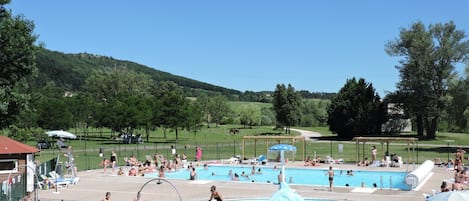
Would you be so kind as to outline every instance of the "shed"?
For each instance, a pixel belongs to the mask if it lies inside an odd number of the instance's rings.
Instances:
[[[8,177],[15,177],[21,175],[26,174],[26,190],[31,193],[34,189],[35,162],[35,153],[40,152],[37,148],[24,144],[9,138],[5,136],[0,135],[0,183],[8,179]]]

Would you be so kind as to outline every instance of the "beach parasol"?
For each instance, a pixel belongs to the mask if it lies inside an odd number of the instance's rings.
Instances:
[[[58,137],[63,138],[76,139],[77,136],[69,132],[61,130],[56,130],[52,131],[47,131],[46,134],[50,137]]]
[[[465,190],[466,191],[456,191],[442,192],[428,198],[427,200],[430,201],[469,201],[469,191]]]
[[[292,145],[286,144],[276,144],[278,145],[274,145],[269,148],[269,151],[280,151],[280,157],[282,168],[282,177],[283,175],[282,181],[285,181],[285,167],[284,162],[285,164],[284,153],[286,151],[296,151],[296,147]]]

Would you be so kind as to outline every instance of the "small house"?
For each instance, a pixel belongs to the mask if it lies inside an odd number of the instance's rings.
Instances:
[[[31,193],[34,189],[35,166],[35,153],[40,152],[37,148],[24,144],[9,138],[5,136],[0,135],[0,181],[2,183],[10,178],[17,178],[22,176],[20,175],[26,175],[26,191]]]

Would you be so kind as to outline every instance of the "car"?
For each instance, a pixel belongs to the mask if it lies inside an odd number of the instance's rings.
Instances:
[[[50,149],[51,147],[51,146],[50,142],[49,142],[45,140],[41,140],[39,141],[38,141],[36,146],[37,146],[38,149]]]

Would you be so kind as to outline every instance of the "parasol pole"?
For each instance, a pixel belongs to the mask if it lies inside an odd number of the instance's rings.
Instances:
[[[284,150],[282,150],[280,151],[281,155],[281,159],[282,171],[282,182],[285,182],[285,161],[284,154]]]

